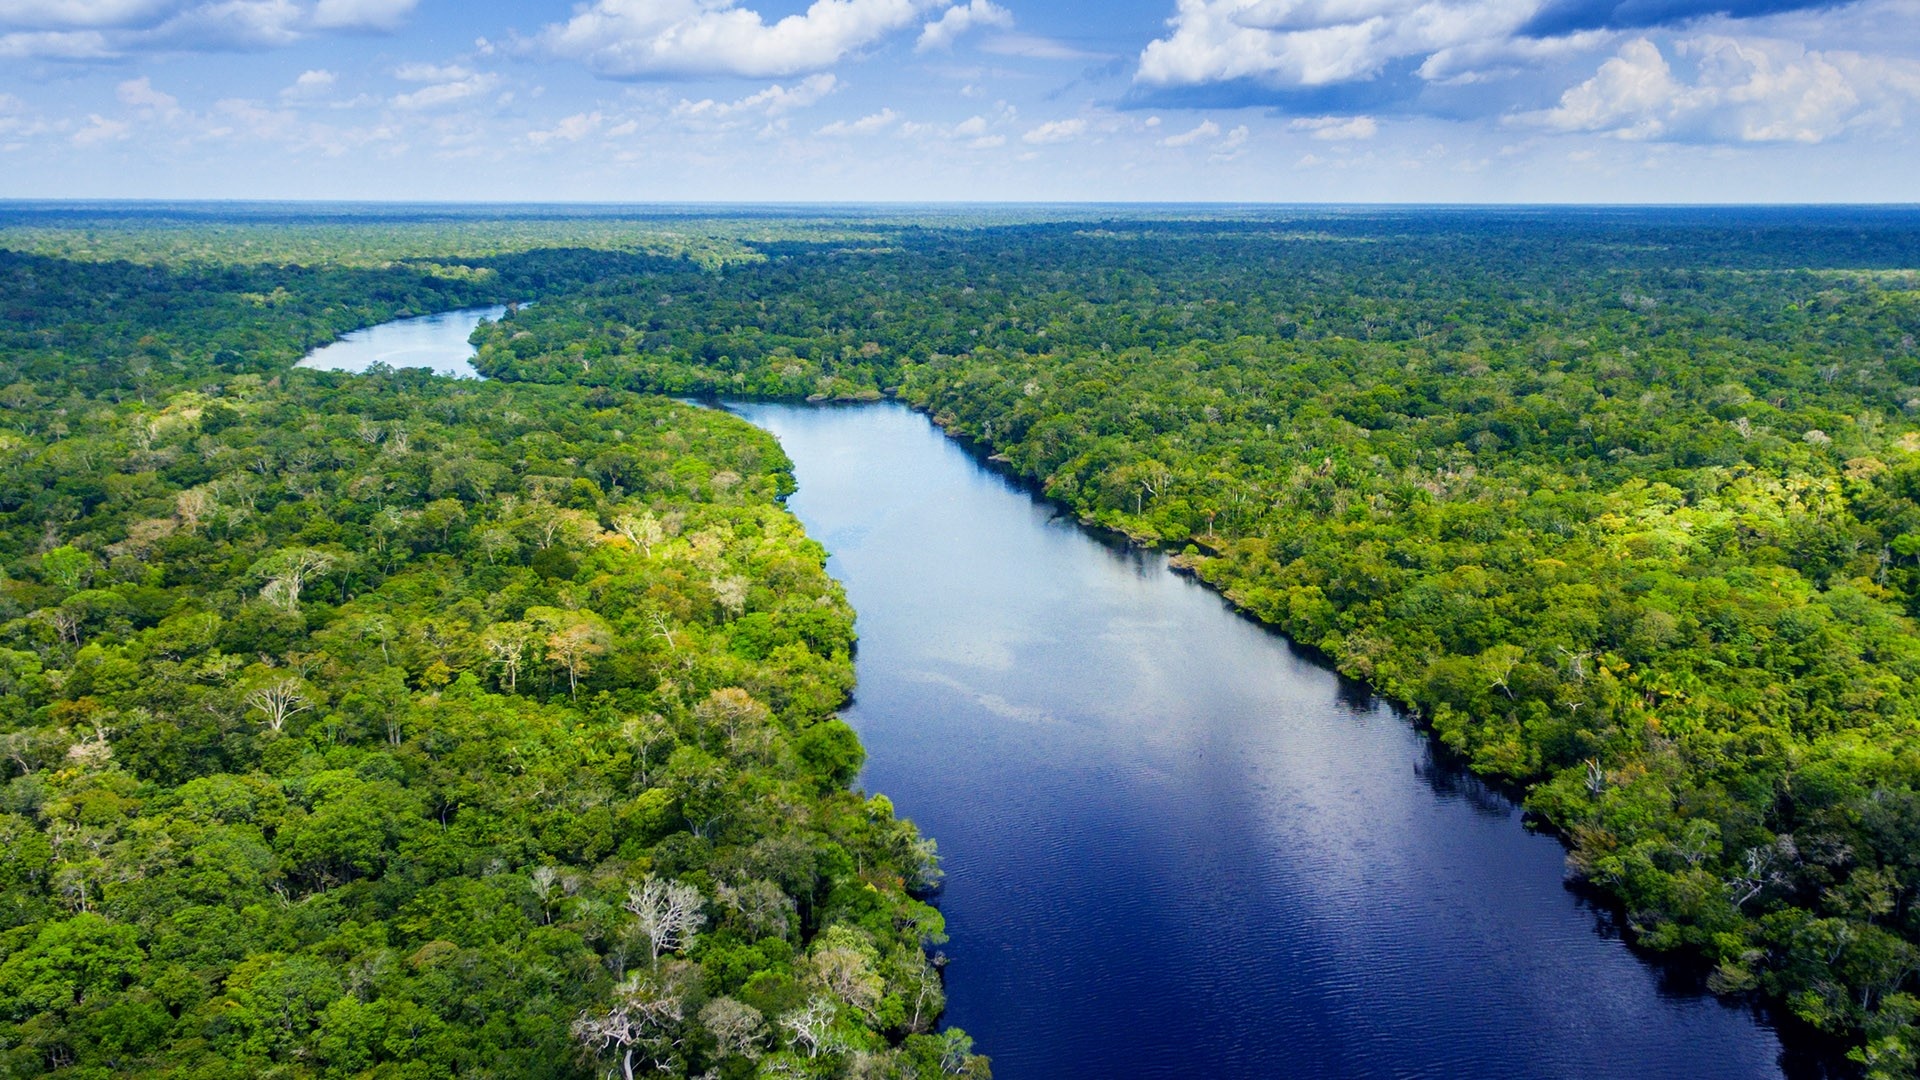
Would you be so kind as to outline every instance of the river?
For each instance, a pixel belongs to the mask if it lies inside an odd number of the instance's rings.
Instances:
[[[428,368],[440,375],[478,379],[479,374],[470,363],[475,351],[468,340],[482,319],[499,320],[508,309],[500,305],[457,310],[419,317],[396,320],[351,332],[337,341],[313,351],[300,361],[298,366],[358,373],[380,363],[390,368]]]
[[[776,435],[794,462],[799,486],[788,504],[828,552],[859,616],[858,696],[846,712],[870,752],[863,780],[939,841],[948,878],[939,902],[948,922],[948,1022],[969,1030],[1001,1080],[1127,1077],[1455,1077],[1705,1079],[1812,1075],[1815,1065],[1784,1063],[1778,1038],[1747,1011],[1677,985],[1608,932],[1608,920],[1564,887],[1561,844],[1526,830],[1514,805],[1435,757],[1429,740],[1388,707],[1168,569],[1163,556],[1106,544],[973,458],[904,406],[734,405],[732,410]],[[314,352],[302,364],[357,372],[376,362],[471,376],[469,335],[490,307],[383,324]]]
[[[870,751],[863,781],[938,840],[948,878],[939,902],[948,922],[948,1022],[972,1033],[1001,1080],[1109,1077],[1499,1077],[1742,1078],[1805,1074],[1783,1065],[1778,1037],[1746,1010],[1679,986],[1608,932],[1608,919],[1564,887],[1562,845],[1525,828],[1514,805],[1435,757],[1429,740],[1387,706],[1168,569],[1162,556],[1107,545],[977,461],[915,413],[896,405],[841,407],[735,404],[729,408],[778,437],[795,464],[798,486],[789,506],[823,545],[858,614],[858,696],[845,714]]]

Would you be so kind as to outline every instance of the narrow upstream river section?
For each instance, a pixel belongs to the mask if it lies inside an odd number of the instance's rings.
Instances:
[[[799,487],[789,504],[829,553],[859,615],[858,699],[847,713],[871,754],[863,780],[939,841],[948,878],[940,903],[949,923],[948,1022],[972,1033],[1001,1080],[1113,1077],[1256,1077],[1743,1078],[1783,1076],[1779,1040],[1745,1010],[1666,985],[1562,885],[1563,848],[1552,838],[1528,833],[1511,803],[1433,759],[1427,739],[1389,709],[1168,569],[1162,556],[1110,548],[971,458],[919,415],[899,406],[823,407],[735,404],[729,408],[777,436],[795,463]]]

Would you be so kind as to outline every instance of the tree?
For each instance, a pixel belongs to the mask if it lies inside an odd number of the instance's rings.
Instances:
[[[276,552],[256,565],[253,571],[267,579],[259,595],[270,604],[288,612],[297,612],[302,591],[310,581],[327,573],[338,561],[334,555],[308,548],[288,548]]]
[[[722,996],[714,999],[701,1009],[699,1016],[701,1024],[715,1039],[719,1056],[737,1055],[752,1058],[759,1057],[761,1040],[765,1037],[766,1027],[763,1015],[756,1009],[729,997]]]
[[[670,964],[658,971],[637,972],[616,989],[612,1002],[603,1009],[583,1011],[570,1026],[575,1039],[598,1053],[615,1052],[625,1080],[634,1080],[639,1063],[661,1071],[669,1069],[683,1040],[679,1028],[685,1018],[686,998],[691,982],[686,964]]]
[[[809,1000],[805,1006],[781,1016],[778,1023],[789,1032],[789,1045],[804,1048],[809,1058],[815,1058],[824,1050],[831,1050],[834,1044],[832,1029],[836,1011],[832,999],[824,995],[818,995]]]
[[[514,693],[517,686],[517,678],[527,653],[536,636],[531,626],[524,622],[495,623],[482,634],[482,644],[490,662],[501,669],[507,692]]]
[[[649,941],[651,962],[657,967],[661,953],[683,950],[691,944],[698,931],[706,922],[702,896],[698,889],[680,882],[665,882],[649,874],[640,885],[630,887],[624,908],[635,916],[635,930]]]
[[[622,514],[615,517],[614,522],[615,531],[646,556],[651,556],[653,546],[664,540],[664,530],[660,523],[650,511],[643,511],[640,515]]]
[[[598,627],[586,621],[577,621],[561,627],[548,635],[546,642],[548,658],[562,668],[568,676],[570,696],[577,696],[578,681],[589,672],[591,658],[604,654],[607,650],[605,633]]]
[[[304,691],[301,680],[290,675],[273,679],[249,692],[246,697],[247,705],[262,714],[261,722],[273,732],[281,732],[289,718],[312,709],[314,704]]]

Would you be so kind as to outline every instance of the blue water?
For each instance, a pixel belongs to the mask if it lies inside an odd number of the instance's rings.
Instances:
[[[333,343],[315,350],[302,359],[298,366],[358,373],[380,363],[391,368],[428,368],[438,374],[466,378],[480,378],[470,362],[476,352],[469,339],[481,320],[499,320],[508,309],[504,306],[470,308],[394,321],[351,332]]]
[[[947,873],[949,1023],[968,1029],[1002,1080],[1123,1077],[1747,1078],[1783,1076],[1779,1039],[1748,1011],[1665,983],[1563,885],[1563,848],[1527,830],[1511,803],[1433,758],[1428,740],[1388,707],[1228,609],[1217,596],[1168,570],[1162,557],[1108,547],[979,464],[917,414],[895,405],[831,408],[752,404],[731,407],[778,437],[797,466],[792,508],[826,548],[859,616],[858,697],[846,714],[870,750],[863,781],[938,840]]]

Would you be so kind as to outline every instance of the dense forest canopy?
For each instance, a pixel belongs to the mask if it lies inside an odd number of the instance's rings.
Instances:
[[[1180,551],[1180,561],[1235,601],[1399,700],[1483,774],[1527,787],[1530,806],[1568,836],[1573,870],[1622,904],[1640,944],[1706,956],[1717,990],[1769,993],[1806,1022],[1850,1040],[1873,1071],[1910,1073],[1919,1036],[1920,760],[1920,503],[1920,213],[1865,210],[1563,210],[1277,213],[1234,221],[1130,218],[980,229],[900,227],[887,247],[853,252],[835,243],[766,245],[767,263],[706,274],[666,265],[522,313],[483,334],[478,366],[498,378],[696,393],[856,399],[898,394],[1098,525]]]
[[[938,879],[933,849],[884,799],[850,791],[863,751],[836,711],[852,688],[853,617],[816,546],[775,500],[792,487],[788,462],[773,439],[726,415],[624,391],[464,382],[399,371],[352,377],[291,368],[308,346],[397,315],[504,299],[541,299],[654,262],[618,251],[523,251],[445,266],[82,262],[0,251],[0,838],[0,1075],[233,1077],[711,1075],[986,1075],[963,1032],[935,1030],[945,996],[929,948],[945,939],[940,914],[921,899]]]
[[[937,1034],[931,851],[884,803],[847,792],[860,750],[833,714],[851,686],[851,612],[777,497],[792,484],[777,445],[738,423],[651,394],[907,400],[1097,526],[1165,547],[1234,602],[1393,697],[1483,775],[1513,784],[1568,841],[1573,872],[1620,904],[1640,945],[1706,959],[1718,992],[1763,995],[1840,1040],[1871,1074],[1912,1075],[1920,1042],[1920,217],[1904,209],[1229,209],[675,213],[451,213],[383,223],[336,210],[291,214],[0,207],[0,568],[0,778],[0,1058],[12,1072],[342,1075],[581,1073],[627,1064],[724,1075],[983,1072],[961,1033]],[[399,313],[531,300],[476,335],[484,384],[387,373],[359,380],[288,369],[306,347]]]

